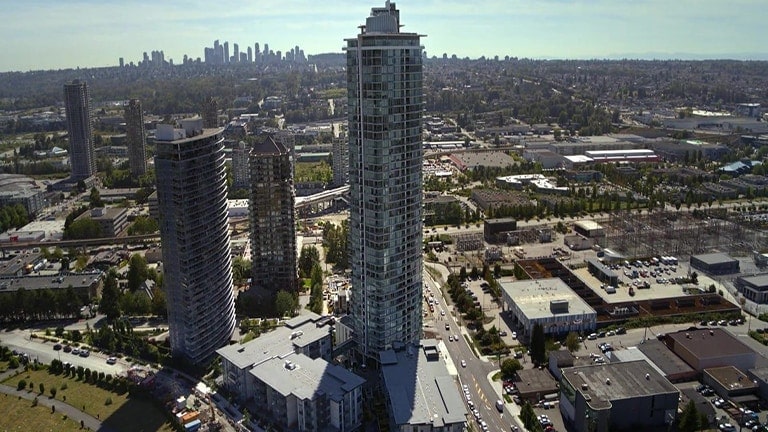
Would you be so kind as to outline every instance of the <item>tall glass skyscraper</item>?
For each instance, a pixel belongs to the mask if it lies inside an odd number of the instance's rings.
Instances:
[[[175,129],[170,125],[158,125],[156,135],[156,151],[155,162],[164,277],[164,289],[167,301],[170,338],[172,354],[196,364],[203,364],[211,359],[217,349],[229,343],[235,324],[233,284],[228,218],[226,176],[222,129],[202,129],[202,119],[182,120],[183,129]]]
[[[423,68],[419,34],[400,32],[399,10],[388,0],[383,8],[374,8],[357,37],[346,40],[348,103],[350,210],[350,252],[353,328],[359,351],[367,358],[378,359],[378,352],[406,343],[418,343],[422,333],[422,160]]]
[[[141,102],[137,99],[130,99],[124,110],[124,117],[126,124],[126,138],[128,150],[130,172],[134,178],[138,178],[146,173],[146,138],[143,113]]]
[[[64,90],[67,126],[70,144],[69,149],[71,172],[71,179],[76,180],[84,180],[96,173],[96,161],[94,155],[94,149],[89,95],[87,86],[84,81],[75,80],[64,85]]]

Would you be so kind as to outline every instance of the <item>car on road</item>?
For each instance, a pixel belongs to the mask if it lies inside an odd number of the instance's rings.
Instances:
[[[448,323],[445,324],[445,329],[448,330],[450,330],[450,327]]]
[[[462,368],[466,368],[467,364],[465,360],[461,360],[461,362],[460,363]]]
[[[109,357],[106,361],[106,363],[112,365],[116,364],[117,359],[114,357]]]
[[[62,350],[63,346],[61,344],[57,343],[58,344],[53,345],[53,349],[57,351],[60,350]]]
[[[443,310],[441,310],[440,313],[441,316],[445,316],[445,311]]]
[[[449,342],[453,342],[453,335],[449,335]]]

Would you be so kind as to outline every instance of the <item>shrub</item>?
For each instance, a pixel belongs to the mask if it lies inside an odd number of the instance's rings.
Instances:
[[[22,390],[26,388],[27,384],[27,382],[23,379],[19,381],[17,386],[17,390]]]
[[[105,401],[105,405],[109,406],[110,405],[114,402],[112,401],[111,397],[107,397],[107,399]]]
[[[57,388],[54,386],[49,390],[52,398],[56,398],[55,397],[57,393]]]
[[[61,385],[61,389],[62,391],[67,389],[68,387],[66,382]]]

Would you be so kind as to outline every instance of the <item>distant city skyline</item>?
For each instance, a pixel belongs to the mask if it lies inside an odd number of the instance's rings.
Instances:
[[[727,2],[711,0],[680,0],[673,2],[662,0],[539,0],[534,2],[518,0],[489,0],[478,2],[447,0],[402,0],[395,2],[399,9],[409,11],[403,22],[403,31],[418,31],[429,36],[422,40],[428,56],[488,57],[567,58],[571,59],[604,58],[712,59],[717,58],[767,60],[768,54],[759,36],[768,13],[759,0],[734,0]],[[4,5],[4,22],[0,35],[5,44],[4,56],[0,59],[0,71],[18,71],[88,67],[117,66],[119,56],[127,63],[140,61],[144,52],[163,50],[166,58],[180,64],[185,54],[194,59],[204,56],[203,49],[216,39],[238,44],[243,50],[257,42],[284,53],[299,44],[307,55],[342,51],[342,41],[371,7],[371,3],[349,0],[318,2],[295,0],[266,0],[258,3],[222,2],[213,7],[209,2],[198,0],[155,2],[136,0],[126,2],[87,0],[56,1],[40,0],[33,2],[10,2]]]

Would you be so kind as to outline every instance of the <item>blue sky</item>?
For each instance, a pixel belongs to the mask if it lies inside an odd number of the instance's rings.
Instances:
[[[539,58],[711,58],[768,59],[764,30],[768,15],[765,0],[470,0],[401,0],[396,3],[401,12],[403,30],[427,35],[423,42],[428,55],[456,54],[460,57],[509,56]],[[143,52],[163,49],[166,58],[179,63],[185,53],[194,58],[203,56],[203,47],[212,45],[213,39],[239,44],[242,49],[257,42],[283,52],[298,44],[307,54],[341,51],[344,38],[353,37],[373,6],[382,6],[385,1],[337,0],[314,1],[304,0],[28,0],[20,1],[4,0],[2,6],[0,32],[4,54],[0,59],[0,71],[101,66],[116,65],[121,55],[127,62],[140,60]]]

